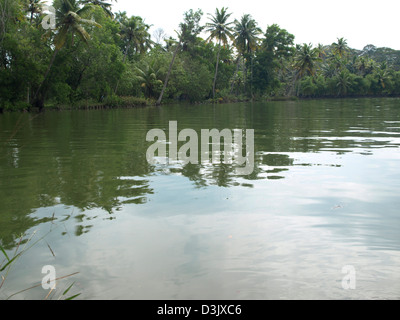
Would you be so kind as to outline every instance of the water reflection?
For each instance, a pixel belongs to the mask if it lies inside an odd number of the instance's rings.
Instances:
[[[142,298],[154,298],[154,288],[158,288],[160,298],[206,296],[211,285],[217,298],[219,294],[231,298],[290,297],[294,285],[313,295],[309,282],[311,272],[333,274],[335,270],[320,261],[322,257],[346,263],[361,252],[369,257],[365,250],[379,251],[376,255],[388,260],[387,268],[397,265],[398,255],[387,252],[400,252],[400,217],[398,213],[400,182],[400,126],[399,99],[354,100],[311,101],[205,106],[169,106],[136,110],[48,112],[31,119],[29,115],[4,114],[0,116],[0,243],[7,249],[12,249],[21,234],[27,234],[35,227],[44,225],[54,229],[69,246],[54,236],[52,246],[65,260],[75,261],[73,272],[89,263],[107,275],[115,285],[125,282],[115,274],[116,270],[142,287],[136,291],[119,293]],[[238,176],[233,165],[222,163],[182,164],[178,161],[150,166],[146,159],[146,151],[151,143],[146,141],[147,131],[156,128],[167,130],[170,120],[177,120],[179,130],[190,127],[199,134],[202,129],[255,129],[255,164],[253,174]],[[120,263],[108,263],[122,257],[138,272],[134,275]],[[92,270],[86,275],[88,284],[96,273]],[[335,248],[346,251],[345,257],[340,256]],[[261,293],[269,285],[276,291]],[[162,282],[155,281],[160,274],[165,275]],[[68,246],[80,251],[79,258]],[[193,285],[199,290],[197,295],[192,289]],[[292,278],[293,273],[304,278]],[[300,253],[308,260],[301,260]]]
[[[180,175],[189,179],[195,188],[205,188],[209,186],[230,187],[240,186],[253,188],[256,180],[278,180],[286,178],[295,166],[318,166],[341,167],[343,162],[340,156],[348,153],[366,155],[374,155],[374,149],[385,148],[398,148],[400,144],[397,100],[378,102],[382,106],[377,109],[374,102],[367,100],[353,100],[346,102],[298,102],[244,105],[198,106],[184,109],[178,106],[144,110],[48,113],[29,119],[30,115],[1,115],[1,126],[2,156],[0,160],[0,202],[3,208],[1,224],[0,239],[5,246],[11,246],[16,234],[21,234],[28,228],[41,223],[44,219],[35,219],[32,213],[41,208],[59,205],[72,206],[84,214],[96,207],[112,216],[126,204],[146,204],[149,195],[154,193],[149,177],[156,175]],[[192,128],[198,132],[204,128],[230,128],[255,129],[255,171],[250,175],[241,177],[235,176],[233,166],[228,164],[190,164],[183,166],[177,162],[159,166],[150,166],[144,157],[149,143],[144,140],[148,130],[159,127],[166,128],[169,120],[177,120],[180,128]]]

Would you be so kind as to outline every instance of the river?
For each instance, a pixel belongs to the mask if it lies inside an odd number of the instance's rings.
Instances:
[[[0,116],[0,243],[10,259],[16,251],[27,249],[12,265],[0,292],[0,299],[44,299],[50,291],[38,285],[47,274],[42,272],[43,266],[53,266],[59,281],[49,298],[57,298],[73,283],[69,295],[80,293],[77,299],[383,299],[400,299],[400,98],[293,101],[207,105],[175,105],[134,109],[49,111],[42,114],[5,113]],[[254,168],[250,174],[237,175],[232,164],[206,162],[182,164],[179,160],[150,164],[145,154],[151,144],[145,137],[152,128],[168,132],[170,121],[176,121],[178,131],[188,128],[200,134],[202,129],[254,129]],[[0,251],[0,265],[7,262]],[[32,286],[37,287],[13,295]]]

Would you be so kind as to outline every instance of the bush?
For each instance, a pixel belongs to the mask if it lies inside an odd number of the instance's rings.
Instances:
[[[145,106],[149,104],[148,100],[145,100],[147,99],[131,96],[123,96],[125,97],[120,97],[121,101],[121,105],[119,106],[126,107]]]
[[[115,95],[109,95],[104,99],[103,104],[107,107],[118,107],[122,105],[123,101],[121,98]]]
[[[14,103],[7,101],[2,101],[4,102],[0,103],[0,113],[4,111],[24,111],[29,109],[30,107],[30,105],[26,102],[14,102]]]
[[[151,101],[144,98],[137,97],[131,96],[125,96],[121,97],[114,95],[110,95],[112,96],[107,96],[102,103],[105,107],[109,107],[113,108],[120,107],[128,107],[145,106],[152,103],[151,102]]]

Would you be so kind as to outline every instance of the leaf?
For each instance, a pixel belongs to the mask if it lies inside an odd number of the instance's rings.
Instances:
[[[54,258],[55,257],[56,257],[52,249],[46,241],[46,243]]]
[[[69,27],[68,25],[64,25],[59,31],[55,37],[54,41],[55,43],[56,49],[61,49],[64,45],[66,41],[68,31]]]
[[[63,294],[63,296],[67,294],[70,289],[71,289],[75,282],[74,282],[63,292],[62,296]]]
[[[64,300],[72,300],[79,296],[80,294],[81,293],[77,294],[66,299]]]
[[[10,260],[7,254],[3,248],[3,247],[0,246],[0,249],[3,253],[5,257],[6,257],[9,262]]]
[[[0,270],[0,272],[5,270],[8,265],[9,265],[22,254],[20,253],[19,253],[6,263]]]

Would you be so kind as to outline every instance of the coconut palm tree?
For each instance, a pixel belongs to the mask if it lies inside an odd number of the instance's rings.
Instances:
[[[136,78],[140,83],[140,84],[144,91],[146,97],[150,98],[154,97],[155,92],[154,91],[156,85],[162,85],[162,81],[158,78],[160,70],[155,64],[154,60],[153,62],[147,63],[145,62],[142,66],[138,67],[135,67]]]
[[[313,48],[311,44],[304,44],[302,45],[297,45],[294,60],[294,66],[295,74],[293,80],[293,85],[295,85],[297,81],[305,76],[305,75],[314,76],[316,71],[317,66],[317,62],[321,60],[319,57],[319,52],[318,48]],[[297,95],[300,92],[298,91]]]
[[[386,63],[383,63],[380,68],[376,68],[375,73],[374,71],[374,76],[377,82],[382,89],[383,90],[385,89],[387,85],[391,78],[391,76],[387,68],[386,67]]]
[[[336,77],[336,86],[338,89],[338,94],[339,96],[343,96],[346,95],[351,86],[351,82],[349,72],[346,70],[342,70]]]
[[[102,27],[93,20],[85,19],[82,17],[89,12],[92,8],[90,5],[81,6],[79,1],[75,0],[55,0],[54,5],[56,9],[57,24],[56,29],[56,34],[54,38],[54,42],[56,49],[61,49],[65,44],[67,40],[69,34],[71,34],[71,45],[75,44],[74,43],[74,36],[77,35],[82,40],[87,43],[90,38],[89,33],[85,29],[83,25]]]
[[[326,56],[326,49],[324,45],[320,43],[319,43],[317,47],[318,49],[318,55],[320,59],[324,59]]]
[[[261,39],[257,36],[262,33],[261,28],[257,27],[257,22],[248,14],[244,14],[239,22],[237,19],[233,22],[235,23],[234,29],[235,45],[238,50],[241,54],[250,53],[254,52],[258,45],[258,41]]]
[[[161,92],[158,99],[156,103],[157,106],[160,106],[164,94],[169,80],[176,57],[178,53],[181,48],[181,44],[182,34],[179,34],[178,32],[178,41],[172,41],[172,39],[170,39],[170,47],[171,45],[171,48],[174,43],[176,45],[169,67]]]
[[[338,55],[340,58],[344,57],[347,53],[349,48],[348,47],[347,42],[343,37],[341,38],[337,38],[337,42],[332,44],[332,51],[334,55]]]
[[[258,46],[259,39],[258,35],[262,33],[261,29],[257,27],[257,22],[248,14],[244,14],[239,22],[238,20],[233,21],[235,22],[234,31],[234,42],[239,54],[241,54],[243,59],[244,73],[245,78],[247,74],[245,59],[246,56],[250,57],[251,63],[251,78],[252,76],[252,65],[253,59],[252,55]]]
[[[153,44],[149,30],[151,26],[146,24],[141,17],[137,16],[133,16],[128,19],[125,14],[120,21],[121,30],[120,33],[121,37],[124,44],[124,61],[125,63],[129,51],[133,49],[135,53],[142,54],[146,52],[150,49]]]
[[[376,67],[375,62],[375,61],[370,58],[363,56],[359,57],[358,56],[355,66],[359,74],[364,77],[369,74],[373,72]]]
[[[28,0],[26,4],[26,9],[30,15],[30,24],[32,24],[33,20],[35,14],[40,14],[42,11],[44,5],[43,0]]]
[[[200,21],[203,13],[200,9],[195,12],[192,9],[184,13],[184,22],[179,24],[180,32],[177,32],[178,38],[178,42],[171,38],[167,42],[167,50],[175,45],[175,49],[169,67],[160,95],[156,103],[157,106],[161,105],[161,102],[169,80],[174,62],[178,53],[181,49],[186,51],[193,46],[196,41],[197,35],[205,28],[202,26],[200,26]]]
[[[227,8],[224,7],[220,10],[217,8],[214,15],[209,14],[211,22],[206,23],[206,31],[211,33],[210,34],[206,41],[211,41],[215,39],[218,41],[218,48],[214,79],[213,84],[213,98],[215,98],[215,90],[218,71],[219,60],[220,58],[221,45],[222,43],[225,47],[228,43],[229,39],[233,40],[233,36],[232,32],[233,32],[231,25],[234,22],[227,22],[231,15],[231,13],[227,13]]]
[[[104,1],[98,0],[81,0],[80,2],[85,5],[91,4],[96,5],[101,7],[108,16],[113,17],[114,17],[114,15],[111,10],[112,4]]]
[[[305,75],[313,76],[315,74],[317,62],[320,61],[318,48],[313,48],[311,44],[303,44],[302,46],[298,45],[297,48],[295,57],[294,62],[294,67],[297,71],[299,78],[301,78]]]
[[[99,24],[92,20],[82,18],[81,15],[90,9],[88,6],[80,7],[78,1],[74,0],[55,0],[54,5],[56,9],[57,23],[53,42],[54,46],[54,51],[48,67],[43,80],[39,86],[33,98],[33,104],[37,106],[41,109],[43,108],[43,103],[44,97],[39,98],[39,94],[44,83],[47,79],[57,54],[64,46],[67,40],[69,34],[71,34],[71,41],[73,45],[74,34],[78,35],[86,44],[90,38],[89,34],[82,25],[89,25],[101,27]]]
[[[151,40],[151,36],[149,30],[151,26],[144,23],[143,19],[138,16],[127,17],[125,12],[118,14],[118,18],[120,25],[121,30],[120,35],[123,42],[124,48],[124,56],[123,61],[125,64],[129,52],[133,49],[135,53],[140,54],[144,54],[155,43]],[[118,81],[114,92],[117,93],[119,85],[119,81]]]

